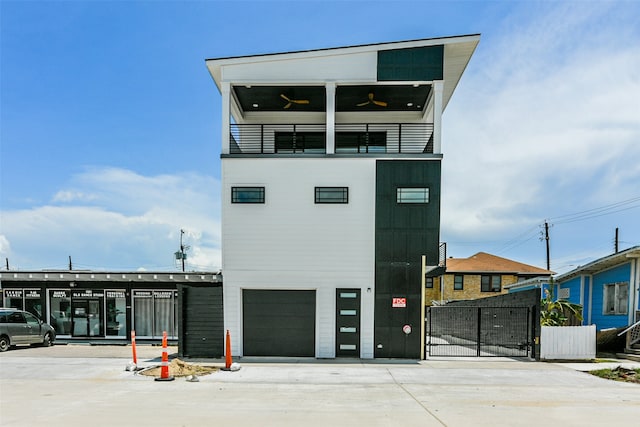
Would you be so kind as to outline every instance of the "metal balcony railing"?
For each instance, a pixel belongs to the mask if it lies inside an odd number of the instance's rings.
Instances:
[[[433,123],[378,123],[374,124],[335,124],[335,154],[393,154],[401,153],[420,154],[433,154]],[[230,154],[326,154],[326,126],[322,124],[231,124],[230,129]]]

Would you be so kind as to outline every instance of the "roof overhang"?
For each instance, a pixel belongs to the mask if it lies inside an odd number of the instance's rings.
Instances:
[[[207,59],[206,65],[219,90],[226,84],[230,85],[234,104],[232,110],[241,115],[261,113],[293,112],[310,113],[324,111],[326,102],[325,87],[328,83],[336,85],[336,112],[352,112],[411,114],[415,116],[428,114],[434,80],[443,80],[443,110],[448,103],[480,39],[480,34],[468,35],[302,51]],[[410,58],[413,53],[425,54],[427,59],[436,54],[442,69],[435,73],[416,73],[394,70],[393,57],[404,53]],[[296,103],[288,100],[305,101]]]
[[[611,268],[623,263],[631,261],[631,259],[640,258],[640,246],[636,246],[626,250],[598,259],[590,263],[563,274],[556,276],[555,280],[559,282],[569,280],[578,276],[591,275]]]

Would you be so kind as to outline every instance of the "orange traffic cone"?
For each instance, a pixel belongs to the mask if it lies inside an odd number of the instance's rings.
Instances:
[[[227,330],[226,335],[226,339],[225,360],[225,369],[228,370],[230,369],[232,363],[231,344],[231,339],[229,330]]]
[[[132,358],[133,364],[137,366],[137,361],[136,342],[135,332],[133,329],[131,332],[132,353]]]
[[[167,349],[167,335],[166,331],[163,331],[162,347],[163,347],[162,355],[161,370],[161,375],[159,378],[155,378],[155,381],[173,381],[174,377],[169,375],[169,365]]]

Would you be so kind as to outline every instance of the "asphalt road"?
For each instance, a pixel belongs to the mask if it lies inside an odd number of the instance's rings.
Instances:
[[[502,358],[414,361],[381,361],[290,359],[243,359],[237,372],[219,371],[192,383],[180,377],[168,383],[124,370],[131,357],[131,347],[66,345],[47,348],[23,348],[0,354],[0,425],[5,426],[188,426],[404,426],[546,426],[637,425],[640,419],[640,385],[604,380],[580,371],[592,368],[590,364],[563,364],[525,361]],[[138,346],[138,366],[158,365],[161,354],[161,347]],[[223,366],[223,360],[187,362],[205,365]],[[175,346],[168,351],[175,354]]]

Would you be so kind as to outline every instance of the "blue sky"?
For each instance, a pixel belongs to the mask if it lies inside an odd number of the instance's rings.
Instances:
[[[173,252],[178,250],[181,227],[190,248],[188,269],[218,269],[220,265],[220,96],[203,63],[208,58],[292,51],[465,34],[481,34],[481,42],[443,116],[443,153],[442,240],[448,242],[449,256],[464,257],[483,251],[545,268],[545,244],[539,239],[545,219],[551,224],[551,268],[560,273],[612,252],[615,229],[620,228],[620,249],[640,244],[640,2],[632,1],[492,1],[294,1],[0,1],[0,256],[14,269],[66,268],[71,255],[75,268],[123,270],[177,270]]]

